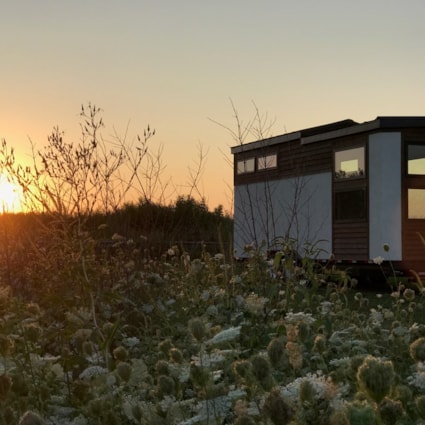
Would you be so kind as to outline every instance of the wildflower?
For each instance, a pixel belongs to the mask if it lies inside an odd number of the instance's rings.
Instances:
[[[44,422],[41,417],[37,414],[33,412],[29,411],[28,411],[20,418],[19,425],[42,425],[45,423]]]
[[[40,340],[39,339],[41,335],[42,331],[41,327],[38,324],[34,323],[29,323],[24,325],[24,334],[25,338],[29,341],[33,343],[35,343]]]
[[[158,379],[157,390],[158,394],[161,398],[165,396],[166,395],[173,395],[175,392],[175,384],[174,379],[166,375],[160,375]]]
[[[346,414],[343,410],[337,410],[333,411],[329,419],[329,424],[332,425],[350,425],[349,419],[348,418]]]
[[[375,425],[376,421],[375,412],[373,406],[368,403],[364,401],[355,400],[355,401],[347,405],[347,415],[349,419],[349,423],[353,425]]]
[[[423,395],[416,397],[415,402],[416,410],[419,416],[423,419],[425,419],[425,396]]]
[[[414,387],[422,391],[425,391],[425,373],[422,371],[418,371],[408,377],[407,379],[407,383],[408,383],[410,387]]]
[[[203,262],[201,260],[197,259],[196,259],[192,261],[191,266],[191,270],[193,274],[197,274],[201,272],[204,266]]]
[[[235,422],[235,425],[256,425],[256,421],[252,418],[250,416],[244,415],[242,415],[238,417]]]
[[[91,366],[82,371],[79,376],[79,379],[86,380],[84,379],[89,380],[94,377],[96,376],[103,375],[108,373],[108,370],[100,366]]]
[[[26,307],[27,312],[32,316],[36,316],[40,315],[41,310],[40,309],[39,305],[35,303],[28,303]]]
[[[288,341],[286,344],[286,349],[288,353],[289,357],[289,362],[294,369],[301,369],[303,364],[303,356],[302,349],[301,345],[296,342]]]
[[[82,345],[82,350],[83,352],[86,357],[91,357],[94,353],[94,346],[92,341],[84,341]]]
[[[286,314],[284,319],[285,323],[293,324],[297,324],[301,322],[305,323],[309,325],[311,325],[317,320],[311,315],[313,314],[309,313],[299,312],[295,313],[290,312]]]
[[[331,312],[332,304],[330,301],[323,301],[321,304],[321,314],[325,316],[329,314]]]
[[[379,256],[374,258],[372,259],[374,260],[372,260],[374,264],[379,265],[381,265],[383,263],[384,259],[383,257]]]
[[[7,397],[12,386],[12,378],[4,373],[5,374],[0,375],[0,400],[5,400]]]
[[[195,319],[190,320],[189,325],[190,332],[197,341],[201,341],[204,337],[206,333],[205,325],[202,320],[198,318],[193,318]]]
[[[207,340],[207,344],[217,344],[233,340],[239,337],[240,336],[241,326],[236,326],[238,327],[232,327],[224,330],[215,335],[213,338],[208,341]]]
[[[242,279],[240,275],[236,275],[231,278],[230,283],[234,285],[238,285],[242,283]]]
[[[268,345],[267,350],[268,356],[271,363],[274,367],[278,367],[282,362],[285,358],[285,347],[283,341],[279,338],[273,338]]]
[[[159,342],[158,348],[161,352],[167,356],[168,356],[169,352],[170,349],[173,348],[173,344],[172,343],[169,339],[165,339],[165,340],[160,343]]]
[[[255,355],[251,360],[253,374],[258,381],[265,390],[269,390],[273,383],[273,379],[271,375],[271,366],[267,359],[261,355]]]
[[[13,339],[8,336],[7,336],[0,334],[0,354],[3,358],[9,355],[13,352],[14,348],[14,343]]]
[[[140,342],[139,338],[135,337],[128,337],[122,340],[123,344],[130,348],[134,347],[140,344]]]
[[[394,367],[392,362],[383,360],[369,355],[364,360],[357,372],[357,379],[360,385],[371,398],[377,403],[381,402],[386,395],[388,395],[392,387],[395,377]]]
[[[263,409],[266,414],[270,419],[273,424],[278,425],[286,425],[290,423],[293,416],[293,411],[290,405],[282,396],[280,392],[280,389],[276,387],[272,389],[270,393],[267,397],[264,404]]]
[[[425,337],[422,337],[417,339],[410,345],[409,350],[411,357],[417,362],[424,362],[425,360]]]
[[[223,261],[224,257],[225,256],[221,253],[217,253],[216,255],[215,253],[214,259],[218,262],[219,262]]]
[[[379,311],[373,308],[370,311],[370,320],[372,324],[378,325],[382,324],[382,323],[384,319],[382,312]]]
[[[394,425],[398,422],[396,421],[403,416],[404,410],[401,402],[397,400],[397,401],[387,398],[385,398],[379,406],[379,410],[381,418],[382,418],[384,423]]]
[[[128,351],[122,346],[117,346],[113,351],[113,355],[116,360],[121,361],[126,361],[128,357]]]
[[[177,363],[181,364],[183,361],[183,355],[181,351],[177,348],[171,348],[169,351],[170,360],[176,363]]]
[[[163,360],[158,360],[156,364],[155,363],[155,368],[156,372],[160,375],[168,375],[169,373],[169,365],[167,361]]]
[[[412,301],[414,300],[416,295],[415,296],[415,291],[409,288],[407,288],[403,293],[403,297],[408,301]]]
[[[324,335],[320,334],[315,336],[314,342],[313,349],[320,354],[322,354],[325,352],[326,348],[326,338]]]
[[[268,298],[260,297],[256,294],[250,294],[245,300],[245,307],[250,313],[255,315],[259,315],[264,313],[264,308],[265,304],[268,302]]]
[[[117,364],[116,371],[119,378],[126,382],[129,380],[131,375],[132,369],[130,364],[126,362],[120,362]]]
[[[247,381],[250,381],[253,376],[253,366],[251,362],[247,360],[239,360],[235,362],[234,361],[232,368],[234,373],[238,375],[242,378]]]

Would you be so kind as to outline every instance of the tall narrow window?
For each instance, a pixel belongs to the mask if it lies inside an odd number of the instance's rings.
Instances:
[[[263,170],[277,167],[277,154],[272,154],[268,155],[260,156],[257,159],[257,169],[259,170]]]
[[[407,170],[409,175],[425,175],[425,145],[415,144],[409,144],[407,151]]]
[[[408,188],[408,219],[425,219],[425,189],[416,189]]]
[[[356,148],[338,151],[335,152],[335,178],[348,178],[361,177],[365,176],[365,150],[363,146]]]
[[[335,192],[335,196],[334,211],[336,221],[362,221],[366,219],[366,193],[365,189],[357,189],[353,190],[348,190]]]
[[[248,158],[250,159],[246,159],[238,161],[237,162],[237,174],[241,174],[253,172],[255,171],[255,162],[254,158]]]

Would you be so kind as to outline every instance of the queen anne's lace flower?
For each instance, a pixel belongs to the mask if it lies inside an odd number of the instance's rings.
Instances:
[[[88,379],[90,379],[97,376],[103,375],[108,373],[108,369],[98,366],[90,366],[80,373],[79,378],[83,380]]]
[[[224,330],[215,335],[214,337],[207,341],[207,344],[211,345],[213,344],[217,344],[233,340],[239,337],[241,329],[241,325],[236,327],[232,327]]]

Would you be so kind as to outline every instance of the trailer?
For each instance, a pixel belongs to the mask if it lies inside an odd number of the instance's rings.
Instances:
[[[279,249],[279,245],[291,240],[300,256],[312,254],[319,260],[325,261],[332,257],[337,263],[372,264],[382,261],[389,263],[397,270],[409,274],[412,270],[425,277],[425,246],[421,237],[425,237],[425,117],[382,116],[368,122],[358,123],[349,119],[285,134],[232,147],[231,152],[234,158],[234,252],[236,257],[244,257],[248,245],[265,251]]]

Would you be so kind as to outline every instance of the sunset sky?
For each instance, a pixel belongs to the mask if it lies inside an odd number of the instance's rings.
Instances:
[[[211,121],[235,128],[230,98],[244,123],[253,116],[253,101],[260,111],[274,120],[273,135],[349,118],[361,122],[371,120],[380,115],[425,115],[425,2],[421,0],[298,0],[256,0],[158,0],[154,1],[134,0],[17,0],[2,2],[0,10],[1,53],[0,82],[0,138],[5,138],[19,153],[29,153],[29,138],[41,147],[53,127],[58,125],[70,140],[79,140],[79,106],[92,102],[103,109],[107,137],[114,129],[123,134],[128,124],[131,137],[142,132],[148,123],[157,131],[152,144],[163,145],[163,158],[177,191],[183,195],[188,178],[188,167],[194,167],[200,144],[208,151],[201,190],[211,208],[223,203],[227,211],[231,209],[232,170],[228,163],[230,147],[235,144],[228,132]]]

